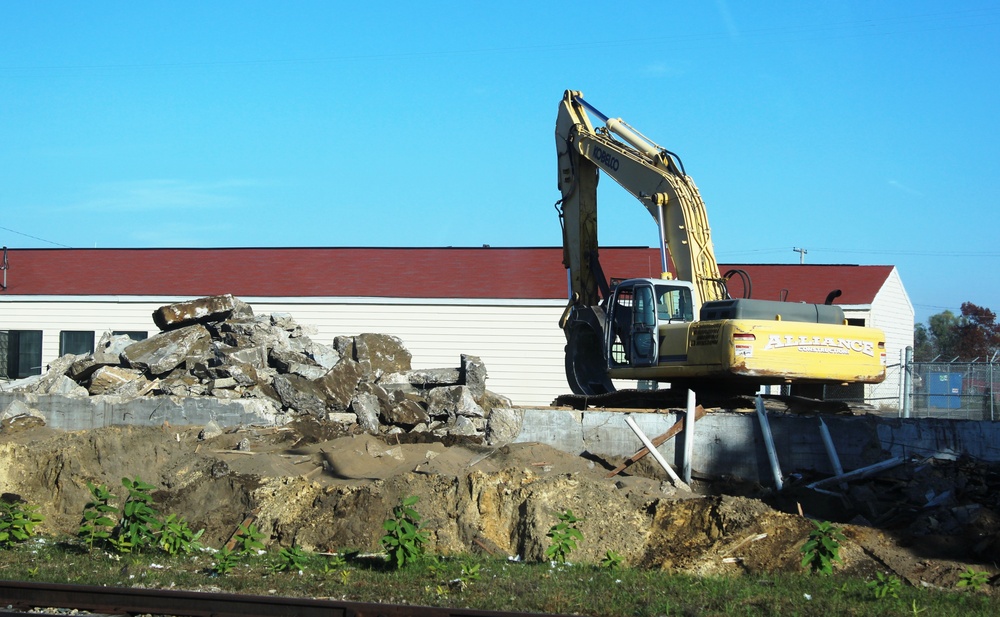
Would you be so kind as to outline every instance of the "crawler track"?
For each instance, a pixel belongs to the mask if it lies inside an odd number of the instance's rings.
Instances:
[[[0,582],[0,617],[23,616],[25,611],[43,607],[85,610],[100,614],[119,615],[149,614],[188,617],[403,617],[531,617],[539,614],[416,606],[345,602],[304,598],[260,596],[168,590],[116,588],[9,581]]]

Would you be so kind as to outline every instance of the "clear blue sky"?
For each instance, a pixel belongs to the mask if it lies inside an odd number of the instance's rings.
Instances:
[[[705,198],[718,257],[722,262],[798,263],[793,247],[805,247],[807,263],[896,264],[920,320],[968,301],[1000,311],[998,220],[1000,201],[1000,3],[982,2],[606,2],[37,2],[0,4],[0,244],[12,247],[456,246],[552,246],[560,244],[553,125],[564,89],[580,90],[597,109],[624,120],[681,157]],[[656,229],[644,209],[607,178],[600,192],[602,245],[656,245]]]

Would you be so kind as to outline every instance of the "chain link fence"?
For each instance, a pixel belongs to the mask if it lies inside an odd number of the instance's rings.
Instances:
[[[881,384],[869,385],[853,384],[849,386],[824,386],[822,397],[827,400],[836,400],[869,406],[871,413],[888,417],[913,417],[1000,421],[1000,362],[910,362],[908,366],[904,363],[889,364],[886,368],[886,378]]]
[[[925,363],[912,362],[909,366],[911,389],[909,396],[910,417],[932,417],[975,420],[1000,420],[1000,394],[997,387],[1000,383],[1000,363],[988,362],[977,362],[965,363],[957,362],[943,363],[939,362]]]

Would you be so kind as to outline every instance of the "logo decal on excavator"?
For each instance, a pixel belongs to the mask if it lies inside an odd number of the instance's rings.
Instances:
[[[851,351],[874,357],[875,344],[871,341],[843,338],[798,336],[788,335],[783,336],[771,334],[764,350],[794,347],[803,352],[848,355]]]
[[[610,169],[617,171],[620,165],[619,160],[611,154],[598,147],[594,147],[594,156],[596,160]]]

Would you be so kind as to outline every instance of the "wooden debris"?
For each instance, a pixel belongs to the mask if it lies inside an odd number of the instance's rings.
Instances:
[[[649,454],[649,449],[644,447],[630,457],[621,465],[606,475],[606,478],[611,478],[617,475],[639,460]],[[676,422],[670,429],[661,435],[651,440],[654,446],[658,447],[681,432],[684,427],[684,418]],[[702,419],[706,414],[705,409],[699,404],[695,410],[695,421]]]

